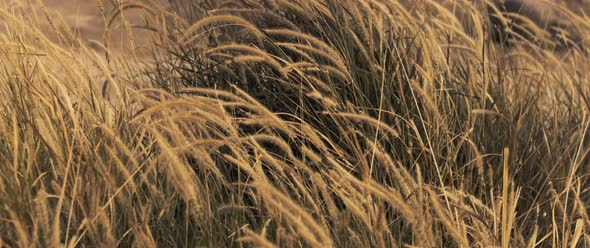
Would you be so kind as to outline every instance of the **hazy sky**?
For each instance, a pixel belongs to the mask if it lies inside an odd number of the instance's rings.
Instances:
[[[73,28],[77,37],[85,41],[92,40],[103,42],[103,36],[105,28],[105,23],[104,18],[98,6],[97,0],[43,0],[44,4],[52,16],[56,16],[61,15],[69,26]],[[143,17],[145,12],[138,10],[125,11],[125,18],[129,23],[140,24],[145,22]],[[116,42],[129,38],[124,35],[125,31],[119,24],[122,22],[116,22],[111,32],[112,40]],[[112,9],[112,0],[102,0],[107,17]],[[165,0],[156,0],[156,2],[160,2],[163,6],[169,1]],[[137,35],[135,38],[139,43],[142,36]]]

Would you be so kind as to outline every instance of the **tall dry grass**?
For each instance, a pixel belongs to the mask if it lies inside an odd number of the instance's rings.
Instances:
[[[171,9],[161,9],[147,1],[142,3],[127,2],[103,16],[112,23],[130,9],[144,9],[148,22],[143,25],[127,24],[131,33],[134,28],[154,30],[153,60],[143,65],[139,59],[118,59],[111,53],[107,58],[83,45],[65,48],[46,37],[63,29],[41,30],[27,7],[1,6],[0,17],[6,23],[0,46],[1,111],[0,132],[0,240],[3,246],[160,246],[365,247],[432,246],[573,247],[589,245],[588,138],[588,55],[585,46],[558,48],[514,36],[510,47],[493,43],[484,6],[465,1],[424,1],[408,6],[406,1],[323,0],[295,1],[274,0],[246,1],[176,1]],[[584,33],[590,22],[578,15],[572,22]]]

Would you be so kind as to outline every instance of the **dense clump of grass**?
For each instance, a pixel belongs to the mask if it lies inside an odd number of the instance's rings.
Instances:
[[[146,66],[109,56],[108,63],[83,44],[67,50],[50,39],[17,10],[1,9],[0,16],[10,24],[2,42],[13,45],[0,50],[2,94],[0,129],[0,241],[9,246],[266,246],[361,247],[380,246],[500,246],[504,247],[571,246],[589,244],[588,191],[588,117],[587,52],[583,46],[559,49],[525,39],[515,40],[509,48],[492,43],[485,8],[467,1],[426,1],[410,5],[405,1],[341,1],[331,0],[292,1],[272,0],[188,3],[177,0],[170,11],[146,4],[127,3],[112,11],[108,23],[114,22],[129,8],[145,9],[147,23],[141,27],[154,31],[154,58]],[[581,34],[588,23],[581,16],[573,21]]]

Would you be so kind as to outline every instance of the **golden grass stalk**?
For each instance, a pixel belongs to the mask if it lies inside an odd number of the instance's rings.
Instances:
[[[216,15],[209,17],[205,18],[194,24],[185,30],[183,36],[182,34],[182,39],[187,43],[192,43],[195,39],[199,38],[200,34],[193,35],[195,32],[209,25],[217,23],[230,23],[244,28],[252,32],[259,41],[263,37],[263,33],[255,26],[242,18],[232,15]]]

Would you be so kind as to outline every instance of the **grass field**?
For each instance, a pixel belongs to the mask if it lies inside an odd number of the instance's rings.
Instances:
[[[103,40],[87,42],[79,38],[65,20],[51,16],[32,1],[0,2],[2,30],[0,40],[0,246],[13,247],[177,247],[590,247],[590,183],[587,178],[590,172],[590,51],[585,41],[590,28],[590,18],[578,12],[556,7],[572,24],[566,29],[548,32],[546,28],[532,26],[503,36],[510,39],[495,43],[485,5],[466,0],[440,1],[357,0],[312,0],[174,1],[165,9],[153,1],[125,2],[109,10],[102,0],[95,1],[105,24]],[[110,36],[116,26],[127,31],[116,41]],[[142,15],[138,22],[127,21],[124,14]]]

